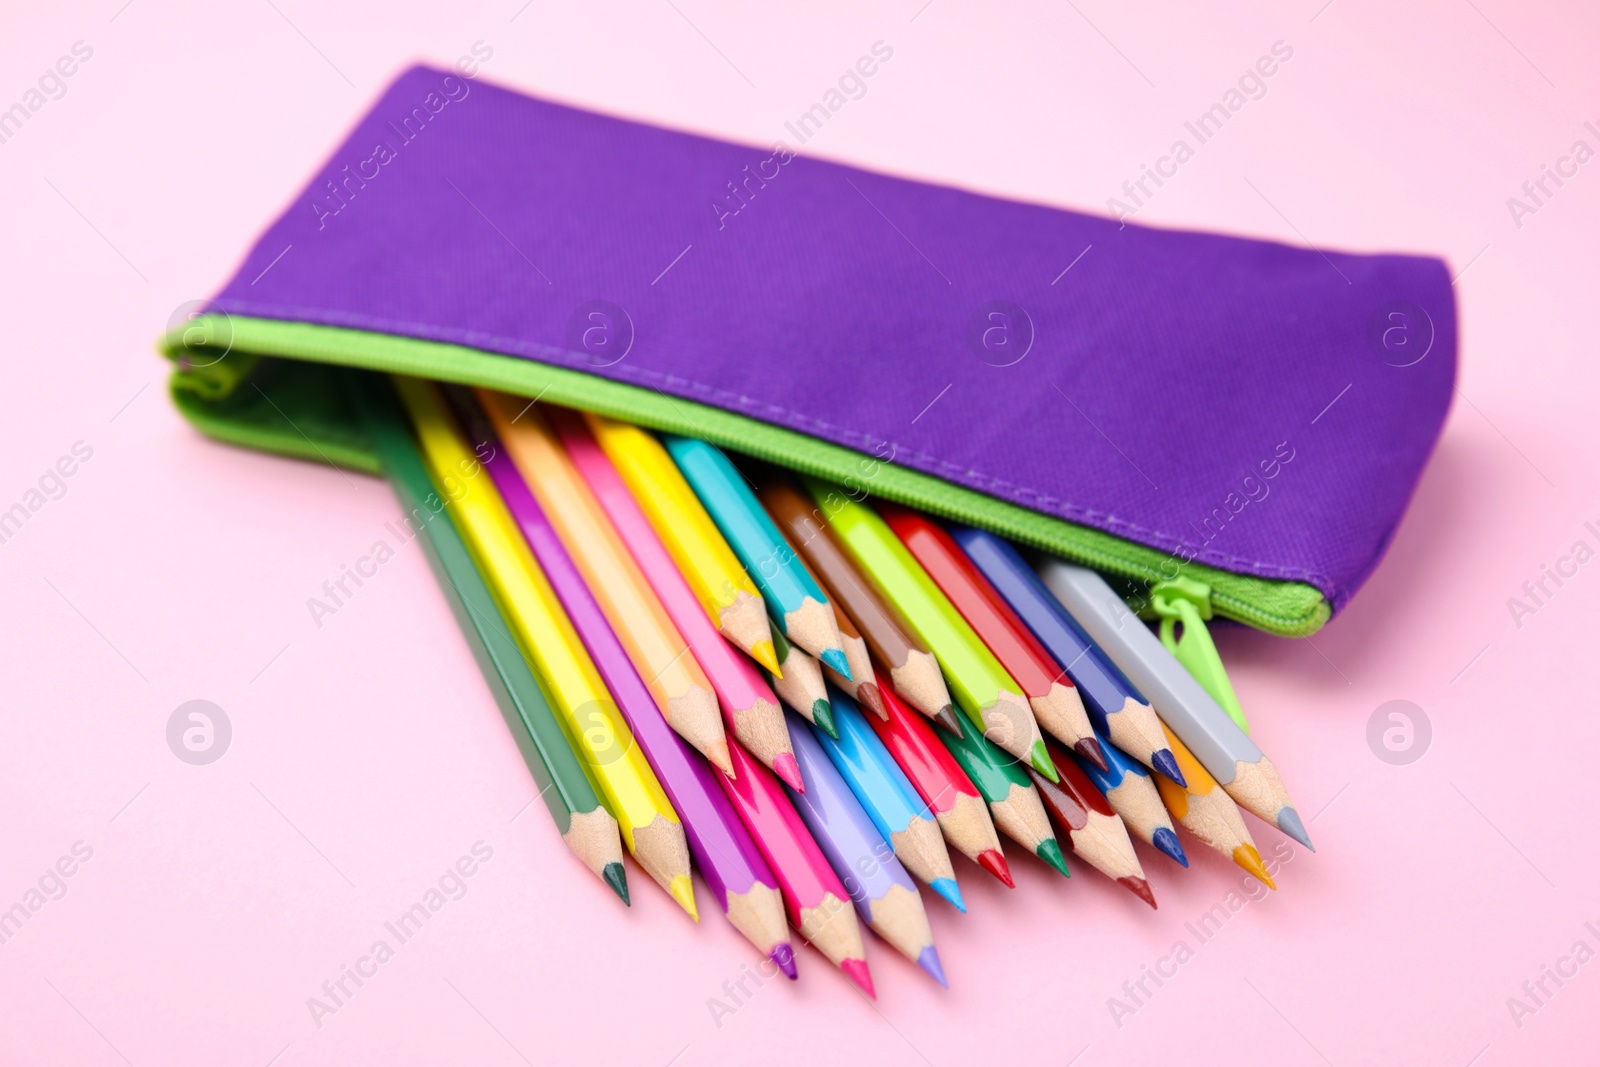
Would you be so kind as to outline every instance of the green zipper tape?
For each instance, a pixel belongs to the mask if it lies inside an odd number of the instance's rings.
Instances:
[[[160,338],[159,350],[178,365],[169,386],[176,406],[200,431],[223,441],[377,474],[378,466],[345,402],[337,378],[323,364],[403,374],[490,388],[595,412],[657,430],[697,437],[761,459],[915,507],[939,517],[968,523],[1132,582],[1135,596],[1171,577],[1171,566],[1182,563],[1169,554],[1104,532],[1045,515],[851,449],[721,409],[574,370],[457,345],[315,324],[222,315],[202,315]],[[1208,611],[1284,637],[1315,633],[1329,619],[1332,609],[1319,590],[1307,584],[1238,574],[1190,562],[1181,571],[1207,590]]]

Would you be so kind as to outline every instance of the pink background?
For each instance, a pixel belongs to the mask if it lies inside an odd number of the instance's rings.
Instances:
[[[1506,1001],[1580,939],[1600,950],[1600,879],[1583,779],[1594,774],[1597,561],[1516,627],[1505,602],[1598,523],[1595,322],[1600,162],[1591,162],[1519,229],[1505,202],[1600,120],[1596,18],[1590,6],[1348,0],[1242,4],[1202,14],[1178,3],[792,5],[769,13],[699,0],[602,5],[496,0],[467,5],[248,3],[29,5],[0,34],[0,108],[11,105],[80,38],[94,55],[0,152],[7,363],[0,405],[0,510],[19,500],[80,439],[94,455],[0,552],[6,621],[0,652],[0,909],[12,905],[79,840],[94,854],[0,951],[0,1058],[6,1062],[300,1064],[574,1061],[641,1064],[749,1062],[776,1048],[796,1061],[968,1064],[996,1049],[1010,1062],[1516,1063],[1592,1048],[1600,962],[1589,963],[1518,1027]],[[381,482],[207,443],[169,408],[151,342],[178,305],[207,295],[394,72],[417,57],[448,64],[480,40],[493,49],[484,77],[598,108],[767,145],[880,38],[895,55],[806,150],[1010,196],[1096,211],[1279,39],[1295,57],[1141,212],[1140,219],[1347,248],[1435,251],[1458,271],[1464,342],[1459,400],[1390,555],[1345,616],[1308,642],[1229,632],[1220,641],[1258,738],[1287,777],[1321,853],[1294,852],[1271,899],[1245,906],[1203,947],[1186,928],[1238,884],[1238,871],[1192,841],[1189,873],[1144,850],[1159,913],[1080,865],[1068,884],[1011,848],[1020,888],[1011,893],[958,859],[970,916],[929,903],[952,989],[945,994],[879,943],[870,952],[882,999],[869,1005],[808,950],[799,985],[761,988],[719,1028],[706,1006],[756,958],[702,895],[698,930],[635,869],[633,909],[621,909],[563,851],[523,768],[417,549],[408,547],[319,629],[305,600],[369,548],[398,509]],[[454,900],[319,1029],[305,1003],[479,839],[494,855]],[[1433,722],[1431,750],[1408,767],[1381,763],[1365,741],[1368,716],[1390,699],[1416,701]],[[219,763],[186,766],[164,739],[172,710],[197,697],[224,707],[235,735]],[[1196,954],[1118,1027],[1106,1002],[1182,938]],[[1284,839],[1253,822],[1265,851]]]

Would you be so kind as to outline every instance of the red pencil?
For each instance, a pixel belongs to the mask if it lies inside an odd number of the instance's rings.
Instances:
[[[1125,824],[1079,766],[1047,738],[1046,749],[1055,748],[1052,757],[1060,774],[1060,784],[1052,783],[1035,773],[1033,777],[1046,807],[1064,833],[1059,839],[1087,863],[1133,892],[1153,908],[1157,905],[1133,847]]]
[[[886,711],[886,718],[863,715],[934,815],[947,841],[1009,887],[1015,887],[984,798],[944,745],[938,739],[926,718],[910,710],[881,674],[876,676],[876,686]]]
[[[944,529],[920,514],[896,506],[879,503],[879,513],[1004,668],[1022,688],[1041,727],[1102,769],[1108,769],[1081,698],[1070,678]]]
[[[735,778],[714,774],[777,880],[791,925],[874,1000],[875,991],[865,958],[862,936],[850,896],[772,773],[748,754],[736,740],[728,738]]]

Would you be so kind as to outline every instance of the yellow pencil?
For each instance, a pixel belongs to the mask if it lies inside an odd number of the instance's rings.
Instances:
[[[397,375],[394,384],[412,421],[429,470],[526,655],[548,687],[551,700],[571,743],[618,821],[625,845],[641,866],[696,919],[686,836],[679,818],[633,737],[496,489],[468,445],[434,384]]]
[[[669,725],[720,769],[732,775],[721,710],[709,680],[634,561],[571,462],[549,421],[519,398],[480,389],[476,394],[496,433],[550,521]],[[576,414],[561,412],[561,417],[576,418]]]
[[[772,673],[781,677],[765,603],[756,587],[664,447],[651,434],[637,427],[591,414],[586,417],[594,435],[623,478],[719,632]]]

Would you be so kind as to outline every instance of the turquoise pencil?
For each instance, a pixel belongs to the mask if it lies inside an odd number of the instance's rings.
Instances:
[[[854,700],[832,685],[828,688],[838,735],[837,739],[818,732],[818,738],[829,758],[904,867],[962,912],[966,910],[942,835],[932,813],[869,724]]]
[[[851,674],[832,605],[794,553],[741,474],[721,450],[704,441],[664,434],[661,441],[762,595],[774,619],[790,642],[817,657],[849,681]]]

